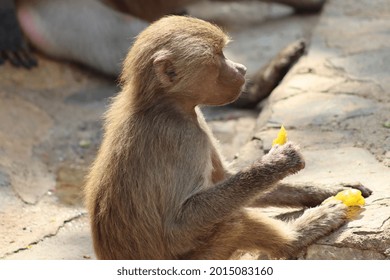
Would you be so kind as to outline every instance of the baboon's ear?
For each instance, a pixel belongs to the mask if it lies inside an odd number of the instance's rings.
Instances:
[[[177,75],[176,71],[172,62],[172,54],[170,51],[164,50],[159,50],[153,57],[153,64],[157,77],[163,86],[166,87],[173,85],[176,81]]]

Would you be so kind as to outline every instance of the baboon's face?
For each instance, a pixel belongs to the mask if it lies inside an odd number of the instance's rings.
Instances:
[[[222,52],[215,55],[214,63],[205,65],[205,68],[199,78],[198,84],[199,90],[202,94],[201,103],[205,105],[224,105],[235,101],[238,97],[245,82],[246,67],[242,64],[236,63],[226,58]]]

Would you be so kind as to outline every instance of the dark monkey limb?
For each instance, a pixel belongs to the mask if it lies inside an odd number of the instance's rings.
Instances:
[[[30,52],[27,44],[24,40],[20,27],[17,20],[16,13],[15,4],[13,0],[0,0],[0,65],[7,61],[9,61],[13,65],[17,67],[24,67],[29,69],[37,65],[36,59],[32,56]]]

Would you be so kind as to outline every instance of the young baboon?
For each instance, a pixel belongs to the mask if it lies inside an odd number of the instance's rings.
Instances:
[[[282,146],[276,146],[266,155],[245,169],[235,172],[229,170],[218,150],[216,143],[197,105],[223,105],[236,100],[244,83],[245,67],[224,57],[223,48],[228,41],[226,34],[216,26],[198,19],[188,17],[170,16],[153,23],[139,35],[126,58],[121,78],[122,90],[114,99],[105,117],[105,132],[102,144],[88,177],[86,188],[86,202],[90,216],[94,248],[98,259],[229,259],[236,250],[264,250],[273,258],[291,257],[313,241],[340,226],[345,221],[346,207],[340,203],[325,204],[308,210],[291,224],[265,217],[258,209],[247,207],[284,177],[297,172],[304,167],[304,161],[297,147],[290,142]]]

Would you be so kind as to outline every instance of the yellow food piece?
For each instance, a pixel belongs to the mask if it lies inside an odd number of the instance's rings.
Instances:
[[[364,206],[365,202],[364,198],[361,194],[361,191],[356,189],[349,189],[351,190],[347,190],[339,192],[335,197],[337,199],[341,200],[345,205],[350,206]]]
[[[337,200],[341,201],[347,206],[364,206],[365,204],[365,200],[363,196],[361,195],[361,191],[356,189],[348,189],[350,190],[345,190],[340,192],[335,195],[337,196],[333,196],[325,200],[323,203],[327,203],[332,201],[333,200]]]
[[[287,141],[287,131],[285,129],[283,125],[282,125],[279,131],[277,136],[273,141],[272,146],[273,146],[277,144],[282,145],[286,143]]]

